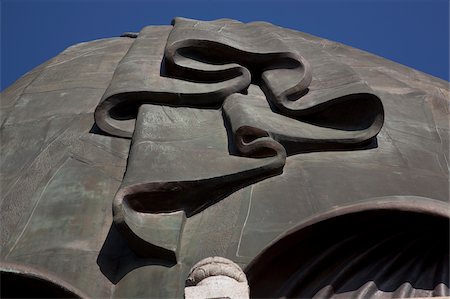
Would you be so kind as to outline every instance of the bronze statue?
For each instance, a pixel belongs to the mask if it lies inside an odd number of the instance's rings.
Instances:
[[[75,45],[24,76],[2,94],[2,147],[1,258],[2,280],[8,296],[143,297],[183,297],[185,285],[190,288],[213,276],[227,276],[250,288],[250,297],[322,298],[327,297],[428,297],[449,295],[448,82],[444,81],[344,45],[261,22],[245,24],[234,20],[198,21],[176,17],[170,26],[148,26],[136,34]],[[201,294],[188,289],[186,299]]]

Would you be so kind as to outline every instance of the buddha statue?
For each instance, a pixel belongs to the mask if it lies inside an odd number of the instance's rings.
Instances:
[[[8,297],[193,298],[246,297],[259,298],[388,298],[449,296],[449,141],[448,82],[348,46],[263,22],[245,23],[227,19],[201,21],[175,17],[170,26],[149,26],[136,33],[74,45],[22,77],[2,93],[1,218],[1,258],[2,294]]]

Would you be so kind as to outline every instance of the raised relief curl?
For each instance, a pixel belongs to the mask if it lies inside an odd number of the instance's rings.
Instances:
[[[114,220],[140,254],[175,259],[185,218],[197,213],[241,188],[281,173],[287,156],[301,152],[341,149],[345,150],[363,148],[371,144],[382,126],[384,115],[381,101],[350,67],[337,62],[325,54],[319,62],[310,63],[296,51],[291,50],[287,42],[269,25],[222,20],[207,22],[176,18],[165,46],[159,41],[168,28],[147,27],[142,30],[117,68],[111,82],[95,112],[96,123],[105,132],[117,136],[133,138],[125,176],[114,202]],[[146,249],[141,243],[152,245]],[[149,233],[148,227],[153,227],[153,233]],[[322,55],[319,48],[315,56]]]

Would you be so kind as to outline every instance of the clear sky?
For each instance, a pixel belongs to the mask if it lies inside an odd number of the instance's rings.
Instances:
[[[6,88],[26,72],[54,56],[69,46],[77,43],[101,38],[118,36],[125,31],[139,31],[144,25],[170,24],[171,19],[176,16],[207,20],[227,17],[247,22],[260,20],[295,29],[362,49],[417,69],[445,80],[449,80],[449,0],[299,0],[295,1],[279,0],[266,1],[262,0],[221,0],[185,1],[165,0],[156,1],[130,0],[126,1],[110,0],[1,0],[1,89]]]

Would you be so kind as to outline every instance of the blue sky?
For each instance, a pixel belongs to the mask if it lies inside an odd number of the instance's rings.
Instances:
[[[226,17],[246,22],[259,20],[302,31],[362,49],[417,69],[445,80],[449,80],[449,0],[299,0],[295,1],[279,0],[268,1],[260,0],[229,0],[177,1],[173,0],[157,1],[130,0],[126,1],[110,0],[1,0],[1,89],[6,88],[26,72],[54,56],[72,44],[101,38],[118,36],[124,31],[139,31],[144,25],[170,24],[171,19],[176,16],[208,20]]]

